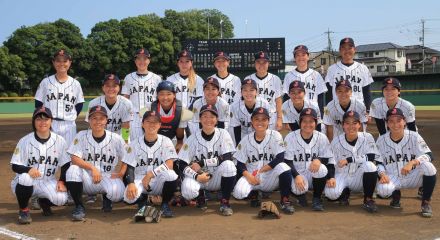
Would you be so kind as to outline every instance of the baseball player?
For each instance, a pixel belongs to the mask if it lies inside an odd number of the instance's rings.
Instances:
[[[405,130],[405,116],[402,110],[398,108],[392,108],[387,111],[386,122],[390,132],[380,136],[377,141],[377,145],[383,161],[383,165],[378,165],[379,182],[377,186],[377,195],[384,197],[393,197],[389,205],[393,208],[400,208],[401,189],[423,187],[423,193],[421,207],[421,212],[424,217],[432,217],[432,208],[430,202],[436,181],[436,169],[432,162],[433,156],[431,151],[421,136],[416,131]]]
[[[232,74],[228,72],[228,68],[231,60],[228,54],[221,51],[214,54],[214,65],[217,71],[217,73],[211,76],[218,79],[220,85],[221,97],[230,105],[234,102],[238,102],[241,98],[241,93],[240,89],[241,81],[239,77]]]
[[[66,185],[75,203],[75,208],[72,213],[72,217],[74,221],[80,221],[84,219],[85,215],[85,211],[81,198],[83,190],[87,195],[99,194],[103,194],[103,205],[102,210],[109,213],[112,209],[112,202],[117,202],[122,201],[125,187],[121,179],[124,176],[127,166],[123,159],[125,151],[125,143],[120,135],[106,130],[108,115],[105,108],[99,105],[89,109],[89,119],[90,129],[81,131],[76,135],[72,145],[68,149],[68,153],[71,157],[72,164],[67,171],[66,176]],[[120,171],[116,172],[116,167],[121,159],[122,165]]]
[[[134,112],[133,117],[132,126],[128,134],[128,129],[123,129],[121,134],[125,136],[129,134],[131,140],[137,139],[138,137],[143,136],[141,125],[141,118],[145,109],[149,109],[152,102],[156,100],[156,86],[163,80],[160,76],[148,70],[151,56],[148,50],[143,47],[135,52],[134,56],[134,60],[136,67],[136,71],[125,76],[122,88],[121,93],[132,102]]]
[[[247,197],[251,198],[251,206],[255,207],[259,205],[259,195],[258,191],[271,192],[279,188],[281,197],[280,205],[283,211],[287,214],[293,214],[295,210],[289,200],[289,196],[291,191],[292,179],[291,168],[284,162],[285,152],[284,143],[281,134],[276,131],[268,129],[270,116],[268,110],[262,107],[257,107],[252,114],[252,125],[255,130],[255,132],[249,134],[243,138],[237,146],[237,152],[233,155],[237,162],[237,169],[242,177],[238,180],[233,192],[233,196],[238,199],[243,199]]]
[[[315,130],[318,122],[318,111],[312,108],[304,108],[300,114],[299,121],[300,129],[290,133],[285,137],[286,151],[284,158],[286,163],[291,167],[294,180],[292,183],[292,192],[298,199],[298,203],[303,207],[307,205],[306,193],[310,187],[313,187],[313,194],[312,209],[315,211],[324,211],[321,197],[325,188],[334,188],[336,184],[334,176],[335,172],[333,153],[332,153],[328,139],[324,134]]]
[[[230,108],[230,113],[231,117],[230,124],[230,132],[231,136],[234,136],[235,144],[236,145],[240,142],[243,137],[253,132],[251,121],[251,116],[254,110],[259,107],[262,107],[266,109],[270,109],[271,105],[263,98],[258,96],[258,87],[256,82],[252,79],[244,79],[241,84],[241,92],[242,98],[238,101],[233,103]],[[273,113],[269,121],[269,128],[272,129],[275,123],[276,115],[277,114]]]
[[[193,60],[192,55],[188,50],[183,50],[178,54],[177,65],[180,71],[168,77],[166,80],[171,82],[175,85],[176,91],[176,99],[182,102],[182,107],[189,108],[193,104],[196,99],[202,97],[203,93],[203,79],[196,74],[193,67]]]
[[[383,97],[378,98],[374,99],[371,105],[370,113],[369,115],[375,119],[376,125],[381,136],[387,132],[386,119],[386,112],[391,108],[397,108],[401,109],[404,114],[407,128],[412,131],[418,131],[415,122],[415,109],[414,105],[404,99],[400,98],[400,94],[401,86],[400,81],[396,78],[391,77],[384,79],[382,89]]]
[[[111,74],[105,75],[102,85],[102,90],[104,95],[91,100],[88,106],[89,109],[93,107],[98,105],[103,106],[106,110],[108,114],[108,120],[106,129],[110,131],[121,135],[123,139],[127,142],[129,138],[129,133],[130,123],[133,119],[134,110],[131,101],[126,98],[122,96],[118,95],[120,88],[120,80],[117,75]],[[85,120],[88,121],[88,114],[86,114]]]
[[[321,117],[320,110],[316,102],[310,101],[312,100],[305,99],[306,91],[304,82],[297,80],[295,80],[290,83],[288,88],[288,92],[290,99],[284,102],[282,106],[283,116],[283,124],[285,124],[285,129],[289,129],[292,131],[298,130],[300,128],[299,123],[299,116],[301,112],[304,108],[313,108],[317,113],[317,123],[316,130],[321,132],[321,121],[322,123]]]
[[[361,63],[354,61],[355,52],[356,52],[354,41],[352,38],[346,37],[340,41],[339,50],[341,56],[341,60],[334,64],[329,67],[327,74],[324,81],[330,85],[328,87],[332,89],[332,95],[328,95],[334,99],[337,97],[336,90],[336,83],[342,80],[350,81],[352,88],[353,94],[353,98],[357,99],[365,104],[367,111],[369,111],[372,100],[370,86],[373,82],[373,79],[369,71],[368,67]]]
[[[142,119],[142,126],[144,130],[144,135],[131,142],[127,149],[127,153],[125,157],[127,164],[127,174],[128,184],[124,196],[124,201],[130,204],[137,202],[140,209],[145,205],[149,195],[162,195],[162,216],[167,217],[173,217],[174,213],[170,208],[168,203],[172,198],[177,186],[177,175],[173,169],[173,163],[177,156],[174,146],[171,140],[165,136],[157,134],[160,128],[160,116],[158,112],[153,110],[145,112]]]
[[[230,106],[227,101],[220,97],[220,85],[218,79],[213,77],[209,77],[204,83],[203,88],[204,96],[196,100],[193,105],[192,109],[194,113],[193,118],[188,124],[190,128],[191,132],[196,132],[200,127],[200,121],[198,113],[204,105],[210,104],[211,105],[215,105],[219,115],[217,123],[217,127],[228,130],[229,129],[230,115]]]
[[[84,99],[82,89],[79,82],[68,75],[72,60],[70,53],[63,49],[61,49],[54,54],[52,62],[56,72],[55,74],[45,78],[41,81],[35,95],[35,108],[43,106],[52,110],[53,117],[52,128],[54,132],[60,135],[65,139],[67,144],[71,143],[76,133],[76,125],[75,120],[80,113],[83,107]]]
[[[183,147],[178,154],[179,162],[179,169],[182,169],[184,176],[181,188],[182,196],[188,200],[196,199],[198,208],[206,209],[207,207],[204,190],[211,191],[216,191],[221,190],[222,194],[220,212],[225,216],[229,216],[234,213],[229,203],[230,196],[233,189],[237,172],[234,164],[232,160],[232,155],[235,150],[232,140],[228,132],[224,129],[216,128],[218,117],[218,113],[215,105],[203,105],[199,113],[200,121],[202,128],[198,131],[192,134],[186,141]]]
[[[255,63],[256,73],[255,73],[244,78],[247,79],[253,79],[257,83],[258,87],[258,92],[259,96],[267,100],[271,105],[271,109],[268,110],[272,113],[276,113],[277,117],[275,126],[274,126],[276,130],[281,130],[282,126],[282,83],[278,76],[275,75],[268,72],[270,62],[268,52],[261,51],[255,54]]]
[[[299,45],[294,48],[293,54],[297,66],[295,69],[287,73],[284,79],[283,84],[283,89],[284,93],[290,95],[289,90],[290,83],[296,80],[300,81],[304,83],[305,93],[305,98],[311,101],[316,103],[319,107],[321,116],[325,105],[324,96],[327,91],[327,87],[320,73],[308,67],[309,55],[308,48],[304,45]]]
[[[337,183],[335,188],[325,188],[325,195],[329,198],[333,200],[339,199],[340,205],[349,205],[350,191],[359,192],[363,190],[364,194],[363,208],[369,212],[377,212],[377,206],[373,198],[373,193],[376,187],[377,179],[377,168],[375,164],[380,159],[380,155],[377,149],[373,136],[369,133],[359,131],[361,127],[360,114],[353,111],[348,111],[344,113],[342,126],[345,134],[342,134],[334,138],[331,144],[333,150],[335,161],[337,162],[336,173],[336,181]]]
[[[366,108],[364,104],[358,100],[352,97],[352,87],[350,81],[342,80],[336,83],[336,92],[337,98],[329,102],[325,111],[324,112],[323,122],[326,126],[326,131],[328,139],[331,140],[335,138],[341,134],[343,134],[342,123],[344,113],[350,110],[354,111],[360,114],[362,126],[361,130],[366,131],[366,124],[368,120],[367,115]]]
[[[11,159],[12,170],[17,174],[11,183],[12,192],[16,195],[20,210],[18,220],[19,224],[28,224],[32,222],[28,205],[29,199],[33,196],[37,197],[44,216],[48,216],[52,215],[51,206],[55,205],[58,206],[64,205],[67,201],[67,191],[65,185],[65,174],[70,165],[70,161],[69,157],[66,153],[67,146],[65,140],[60,136],[50,131],[53,118],[52,114],[49,108],[43,106],[35,109],[32,119],[33,132],[20,139],[15,149]],[[56,179],[55,174],[58,169],[62,169],[58,182]]]

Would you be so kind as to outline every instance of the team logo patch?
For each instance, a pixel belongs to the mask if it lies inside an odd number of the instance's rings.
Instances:
[[[329,115],[329,110],[327,109],[324,110],[324,115]]]
[[[190,147],[186,144],[184,144],[183,147],[184,150],[188,150],[188,147]]]
[[[78,143],[79,142],[77,138],[75,138],[74,141],[74,145],[77,145]]]
[[[238,144],[237,147],[238,150],[241,150],[241,144]]]
[[[131,153],[132,152],[132,148],[130,147],[128,147],[127,152],[127,153]]]
[[[196,113],[198,110],[195,108],[193,108],[192,112],[193,110],[193,113]]]
[[[230,112],[230,118],[234,117],[233,116],[233,112]]]
[[[19,147],[15,148],[14,153],[14,155],[18,155],[19,153],[19,148],[17,148]]]

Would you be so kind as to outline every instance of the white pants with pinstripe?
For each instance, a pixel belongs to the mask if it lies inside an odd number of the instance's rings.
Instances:
[[[290,171],[290,167],[285,163],[283,162],[278,164],[275,168],[269,171],[262,173],[258,175],[261,184],[255,185],[250,184],[244,176],[239,179],[233,191],[232,195],[237,199],[243,199],[247,197],[252,190],[258,190],[266,192],[271,192],[275,190],[279,187],[279,175],[286,171]]]
[[[196,198],[199,194],[199,189],[204,189],[210,191],[217,191],[221,189],[221,177],[231,177],[235,176],[237,172],[236,168],[234,164],[231,160],[224,160],[218,167],[214,172],[211,172],[212,176],[210,180],[206,183],[201,183],[192,178],[185,177],[182,183],[181,189],[182,191],[182,195],[185,199],[190,200]]]
[[[328,171],[327,167],[323,164],[321,164],[320,167],[317,172],[313,173],[308,170],[309,169],[304,169],[297,172],[305,179],[305,186],[304,190],[300,190],[296,187],[294,179],[292,182],[292,190],[293,194],[297,195],[301,195],[306,193],[309,189],[312,189],[312,178],[322,178],[326,176],[328,172]]]
[[[131,204],[135,203],[142,193],[152,195],[161,195],[162,193],[164,183],[168,181],[175,181],[178,177],[178,175],[173,171],[175,170],[169,170],[162,172],[157,176],[151,179],[149,185],[151,189],[150,193],[146,190],[142,183],[142,180],[144,176],[140,175],[136,175],[136,180],[135,178],[134,183],[137,189],[137,194],[135,198],[133,199],[128,199],[127,196],[127,189],[125,189],[124,196],[124,201],[129,204]]]
[[[392,175],[388,175],[390,179],[390,182],[385,184],[378,183],[376,188],[377,194],[385,198],[391,196],[393,191],[402,189],[415,188],[422,186],[423,180],[423,176],[434,176],[437,172],[435,166],[430,162],[423,162],[414,169],[410,171],[410,173],[405,176],[401,175],[400,176]]]
[[[339,198],[345,188],[349,188],[350,190],[355,192],[359,192],[363,191],[363,174],[367,172],[376,172],[377,168],[375,164],[371,162],[367,161],[359,165],[355,171],[351,174],[346,171],[341,172],[337,172],[335,176],[336,184],[334,188],[325,187],[324,192],[326,197],[332,200],[335,200]],[[347,168],[348,166],[343,167]]]
[[[54,205],[60,206],[64,205],[67,201],[68,197],[67,192],[61,192],[57,191],[57,179],[34,179],[27,173],[18,174],[12,181],[11,186],[12,191],[15,195],[15,189],[17,184],[25,186],[33,186],[33,192],[32,196],[39,198],[46,198],[50,200]]]
[[[101,180],[98,184],[93,183],[93,180],[90,172],[83,169],[75,165],[71,165],[66,173],[66,182],[83,182],[83,190],[85,194],[89,195],[102,194],[106,194],[106,197],[113,202],[120,202],[123,198],[125,186],[120,178],[116,178],[114,179],[109,176],[103,175]]]
[[[63,137],[66,142],[66,143],[68,147],[73,141],[73,140],[77,133],[76,125],[75,121],[65,121],[53,120],[51,125],[53,132]]]

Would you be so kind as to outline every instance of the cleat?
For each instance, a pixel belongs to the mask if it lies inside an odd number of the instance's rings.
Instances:
[[[67,201],[65,205],[69,206],[73,206],[75,204],[73,199],[70,194],[71,193],[68,193],[68,197]]]
[[[423,197],[423,187],[420,187],[418,190],[417,197],[418,199],[422,199]]]
[[[174,213],[170,208],[168,204],[169,203],[162,203],[161,208],[162,213],[162,217],[169,218],[170,218],[174,217]]]
[[[223,216],[230,216],[234,213],[233,212],[232,208],[231,208],[228,200],[224,199],[221,200],[220,212],[221,212]]]
[[[19,224],[30,224],[32,221],[32,219],[30,215],[29,209],[25,209],[27,210],[19,210],[19,214],[18,221]]]
[[[344,188],[344,189],[339,199],[339,205],[344,206],[349,206],[349,204],[350,190],[348,188]]]
[[[315,211],[324,211],[324,209],[322,201],[320,198],[313,198],[312,203],[312,210]]]
[[[51,203],[48,199],[44,198],[39,198],[38,200],[38,204],[39,204],[42,210],[42,215],[45,216],[49,216],[53,215],[53,213],[51,209]]]
[[[377,212],[378,208],[374,200],[371,199],[369,200],[364,201],[364,202],[362,207],[367,211],[371,213]]]
[[[77,205],[79,206],[76,206],[72,213],[72,220],[75,221],[84,221],[85,214],[85,210],[83,206],[81,205]]]
[[[92,204],[96,202],[97,200],[97,196],[95,195],[87,195],[86,200],[85,198],[85,203],[88,204]]]
[[[389,205],[393,208],[398,209],[402,208],[401,207],[400,201],[401,195],[401,194],[400,190],[396,190],[394,191],[393,191],[392,195],[392,199]]]
[[[31,210],[40,210],[41,208],[40,204],[39,206],[38,198],[36,197],[32,197],[31,200]]]
[[[256,208],[261,206],[261,193],[260,195],[259,191],[255,190],[253,192],[252,190],[250,194],[249,195],[250,202],[250,206]]]
[[[303,195],[298,195],[297,198],[297,202],[301,207],[305,207],[308,206],[306,194],[301,194]]]
[[[295,211],[295,210],[288,198],[289,197],[284,197],[280,202],[281,209],[285,214],[289,214],[290,215],[294,213]]]
[[[205,197],[204,190],[200,190],[199,192],[199,196],[196,199],[196,207],[202,209],[204,212],[207,208],[207,202]]]
[[[104,195],[103,196],[103,202],[102,211],[107,213],[112,211],[112,201],[109,199]]]
[[[428,218],[432,217],[433,213],[432,215],[432,208],[429,202],[427,201],[422,201],[421,208],[421,210],[422,216]]]
[[[171,205],[177,207],[184,207],[188,205],[185,199],[184,199],[182,195],[178,195],[174,197],[171,202]]]
[[[147,206],[143,206],[140,208],[139,209],[134,216],[134,222],[138,222],[142,220],[145,220],[145,216],[144,215],[146,207]]]

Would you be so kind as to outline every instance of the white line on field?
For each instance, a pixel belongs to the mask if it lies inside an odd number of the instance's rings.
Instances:
[[[0,227],[0,234],[2,234],[11,237],[15,239],[28,240],[37,240],[36,238],[27,236],[23,234],[18,233],[7,229],[3,227]]]

